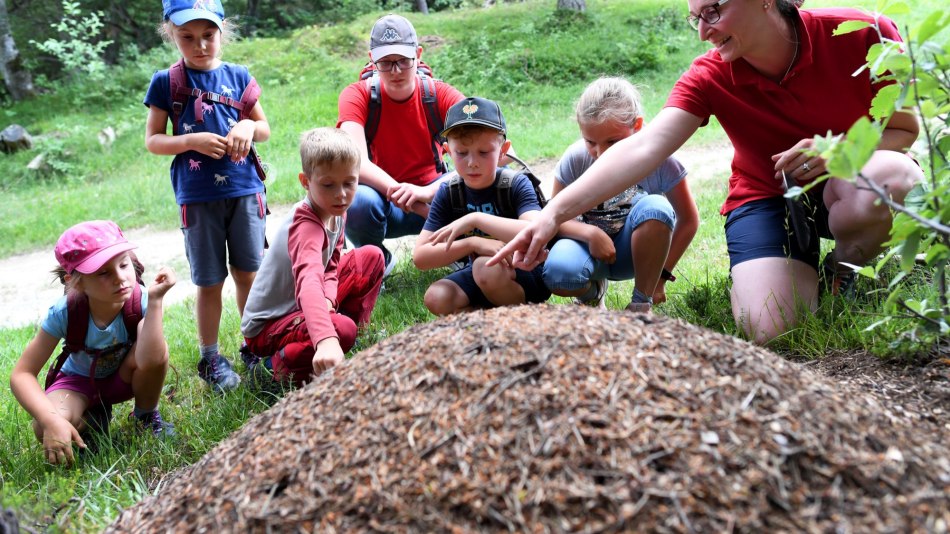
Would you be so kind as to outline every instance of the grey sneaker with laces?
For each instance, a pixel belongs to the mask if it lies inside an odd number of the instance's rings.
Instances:
[[[211,386],[216,393],[223,393],[235,389],[240,383],[240,377],[232,368],[231,363],[219,353],[209,358],[202,358],[198,363],[198,371],[199,377]]]
[[[154,437],[162,439],[175,437],[177,433],[173,424],[164,421],[159,411],[156,410],[137,417],[131,412],[129,418],[132,419],[139,430],[150,433]]]

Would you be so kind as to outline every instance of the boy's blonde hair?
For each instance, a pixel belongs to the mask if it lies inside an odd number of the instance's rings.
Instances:
[[[359,151],[355,143],[349,134],[336,128],[323,127],[309,130],[302,134],[300,140],[300,150],[302,170],[307,176],[313,176],[316,172],[318,167],[338,163],[349,165],[358,165],[361,159]]]
[[[614,121],[631,126],[642,115],[641,96],[636,87],[627,80],[621,77],[602,77],[587,86],[578,101],[576,107],[576,119],[579,124],[601,124],[608,121]]]

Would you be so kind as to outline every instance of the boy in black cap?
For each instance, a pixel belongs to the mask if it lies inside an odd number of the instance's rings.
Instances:
[[[424,270],[446,266],[465,257],[472,259],[469,265],[434,283],[427,289],[424,299],[425,306],[435,315],[444,315],[472,309],[546,301],[551,294],[542,281],[542,266],[530,271],[518,270],[504,264],[486,267],[485,262],[523,227],[541,208],[530,180],[520,173],[511,181],[510,190],[500,193],[498,161],[510,147],[504,118],[497,103],[487,99],[471,97],[457,103],[449,109],[442,134],[447,140],[445,146],[453,160],[459,176],[442,183],[431,204],[427,219],[413,249],[413,260],[417,268]],[[501,194],[507,194],[510,202],[500,202]],[[462,198],[453,201],[453,195]]]

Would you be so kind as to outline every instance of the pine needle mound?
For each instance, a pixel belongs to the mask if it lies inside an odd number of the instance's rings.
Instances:
[[[588,532],[611,531],[708,532],[731,531],[945,531],[950,520],[950,461],[945,433],[923,432],[891,414],[871,397],[858,395],[749,343],[670,319],[580,307],[543,305],[506,308],[455,316],[416,326],[374,346],[260,414],[189,469],[167,482],[157,494],[124,511],[110,530],[142,532],[181,531],[389,531],[394,532],[473,531]]]

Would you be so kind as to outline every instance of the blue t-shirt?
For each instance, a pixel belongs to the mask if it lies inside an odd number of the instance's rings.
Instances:
[[[459,218],[452,210],[448,185],[450,180],[445,180],[440,185],[431,203],[428,216],[422,230],[435,231],[451,223]],[[501,208],[498,204],[498,195],[496,187],[498,176],[496,171],[496,179],[491,186],[483,189],[471,189],[463,184],[464,196],[466,203],[466,213],[477,212],[500,216]],[[527,211],[540,211],[541,207],[529,178],[523,174],[519,174],[513,179],[509,193],[518,218]],[[485,235],[477,230],[474,235]]]
[[[85,341],[85,346],[91,349],[102,350],[127,343],[130,338],[125,327],[123,315],[121,311],[105,329],[100,329],[94,322],[90,313]],[[47,316],[41,325],[42,330],[53,337],[61,339],[66,337],[68,321],[67,302],[65,294],[49,308]],[[108,377],[117,371],[128,352],[127,347],[110,354],[103,354],[97,359],[95,371],[97,379]],[[84,350],[71,354],[62,368],[62,372],[69,375],[89,376],[92,359]],[[144,318],[148,299],[147,291],[143,288],[141,298],[142,314]]]
[[[240,197],[263,192],[263,184],[259,178],[250,155],[235,165],[227,155],[218,160],[195,151],[188,151],[176,156],[171,165],[171,179],[177,203],[181,205]],[[183,107],[177,130],[179,134],[205,132],[211,132],[225,137],[240,118],[239,110],[226,104],[203,100],[201,106],[203,122],[197,122],[194,108],[195,98],[189,96],[189,102]],[[186,86],[210,91],[239,100],[243,92],[252,79],[246,67],[223,62],[218,68],[206,71],[185,68]],[[144,101],[145,106],[154,106],[167,112],[172,121],[172,100],[169,71],[164,70],[154,73]]]

